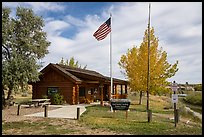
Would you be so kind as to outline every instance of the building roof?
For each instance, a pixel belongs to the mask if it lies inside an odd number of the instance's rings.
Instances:
[[[49,63],[46,67],[39,72],[44,73],[50,68],[50,67],[56,70],[73,81],[75,83],[79,83],[79,84],[86,81],[86,80],[90,81],[90,80],[94,81],[98,80],[97,81],[110,82],[110,77],[104,76],[101,74],[95,71],[91,70],[84,69],[72,67],[66,65],[56,64],[51,63],[50,64]],[[129,83],[127,81],[114,78],[113,77],[113,82],[116,83],[121,84],[125,84]]]
[[[63,68],[55,64],[51,64],[54,66],[64,73],[66,75],[70,77],[76,81],[79,82],[81,82],[81,80],[67,71]]]
[[[95,71],[84,69],[72,67],[66,65],[56,64],[56,65],[60,67],[66,71],[70,72],[74,72],[88,75],[97,77],[104,78],[104,76],[99,73]]]
[[[115,78],[113,78],[114,83],[124,84],[128,84],[128,81]],[[111,81],[111,78],[106,76],[105,77],[106,81],[109,82]]]

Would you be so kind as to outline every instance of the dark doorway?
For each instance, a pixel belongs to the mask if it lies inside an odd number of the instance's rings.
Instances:
[[[79,97],[85,96],[85,87],[79,87]]]
[[[108,101],[109,99],[108,89],[108,85],[104,85],[103,90],[103,99],[104,101]]]

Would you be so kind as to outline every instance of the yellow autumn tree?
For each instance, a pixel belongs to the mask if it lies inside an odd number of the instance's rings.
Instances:
[[[139,47],[134,46],[133,48],[129,49],[128,50],[126,54],[121,56],[119,63],[118,63],[120,67],[126,71],[122,71],[127,77],[130,83],[130,87],[133,91],[138,92],[140,92],[140,99],[139,104],[141,104],[142,97],[142,93],[147,91],[147,75],[148,71],[147,67],[148,63],[148,30],[146,30],[143,39],[143,41]],[[166,52],[162,50],[162,48],[158,49],[158,45],[159,41],[157,37],[155,37],[154,32],[154,28],[151,28],[150,31],[150,82],[149,93],[152,94],[160,94],[168,91],[165,87],[170,83],[166,80],[169,78],[175,75],[178,70],[178,62],[177,60],[175,64],[172,64],[168,63],[167,58],[167,54]]]

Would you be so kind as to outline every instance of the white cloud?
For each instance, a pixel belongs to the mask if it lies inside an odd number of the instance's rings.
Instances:
[[[44,27],[44,31],[45,31],[49,34],[47,35],[52,35],[59,36],[65,29],[69,28],[70,25],[67,23],[63,21],[59,20],[57,20],[47,19],[47,22],[45,26]],[[49,21],[50,20],[52,21]]]
[[[70,16],[66,16],[71,23],[76,22],[76,24],[82,24],[87,27],[80,29],[79,33],[74,37],[73,42],[69,47],[67,45],[67,53],[65,53],[61,50],[62,55],[67,58],[73,56],[77,59],[83,64],[87,64],[89,69],[92,69],[102,73],[103,74],[108,76],[110,74],[109,57],[109,36],[104,40],[99,42],[94,39],[93,34],[102,23],[109,17],[109,12],[106,11],[111,11],[112,15],[112,27],[113,71],[113,76],[118,77],[123,79],[125,77],[119,72],[121,71],[117,63],[120,59],[121,55],[128,51],[126,50],[134,45],[140,45],[141,42],[144,35],[144,32],[147,27],[148,13],[148,3],[124,3],[116,6],[112,6],[108,9],[102,13],[102,18],[90,16],[90,15],[83,21]],[[201,82],[201,68],[202,60],[200,59],[201,55],[201,32],[201,24],[195,24],[196,21],[201,21],[201,15],[199,11],[201,11],[201,7],[199,3],[152,3],[151,16],[152,25],[155,29],[155,33],[157,37],[159,37],[160,42],[159,44],[168,54],[168,59],[172,64],[179,60],[179,70],[176,75],[172,78],[170,80],[175,78],[179,82],[183,83],[187,81],[192,82]],[[194,43],[197,45],[193,45],[185,42],[186,40],[190,41],[194,41],[195,37],[200,42]],[[190,77],[194,71],[197,76]],[[197,58],[196,61],[193,59]],[[185,15],[188,14],[188,17]]]
[[[55,2],[56,3],[50,2],[25,2],[25,4],[27,4],[31,6],[34,11],[38,12],[47,11],[51,11],[56,12],[63,11],[65,7],[64,6],[60,4]]]
[[[52,2],[3,2],[2,4],[5,6],[12,8],[15,8],[19,6],[32,8],[35,12],[50,11],[56,12],[63,11],[65,7],[59,3],[55,2],[56,3]]]
[[[112,32],[113,76],[115,77],[124,79],[124,76],[119,72],[121,71],[118,64],[117,64],[120,59],[121,55],[126,53],[129,47],[130,49],[134,45],[139,46],[143,39],[145,29],[147,29],[148,17],[148,3],[140,2],[142,3],[134,2],[122,3],[108,7],[99,15],[88,15],[82,19],[68,14],[61,20],[57,20],[50,15],[50,18],[46,18],[46,24],[45,29],[48,34],[48,40],[52,42],[51,46],[49,48],[50,53],[42,60],[46,62],[45,65],[51,62],[54,63],[58,63],[62,57],[68,59],[73,56],[83,66],[88,65],[87,69],[95,70],[105,75],[109,76],[110,72],[109,68],[110,61],[109,56],[109,48],[110,36],[101,41],[94,39],[93,34],[103,22],[105,22],[109,17],[110,11],[112,14]],[[170,3],[163,2],[151,2],[151,25],[155,30],[155,34],[159,39],[159,47],[162,47],[168,54],[168,61],[172,64],[179,60],[179,70],[174,77],[168,80],[172,81],[174,80],[179,83],[183,83],[187,82],[192,83],[201,83],[202,79],[202,2],[168,2]],[[56,6],[50,6],[49,3],[43,7],[41,3],[39,3],[42,9],[55,11],[53,9],[59,9],[56,11],[62,11],[64,7],[60,8],[61,4],[51,3]],[[72,26],[77,27],[77,33],[72,35],[71,37],[64,37],[60,34],[68,32]],[[40,9],[31,4],[36,11],[41,10]]]
[[[66,15],[68,16],[65,16],[65,21],[66,21],[71,24],[75,26],[82,27],[86,25],[85,22],[70,15]]]

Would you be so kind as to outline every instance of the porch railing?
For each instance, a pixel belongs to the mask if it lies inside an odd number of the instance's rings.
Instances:
[[[119,94],[115,94],[111,96],[113,97],[111,98],[116,99],[127,99],[127,94],[121,94],[123,95]]]

